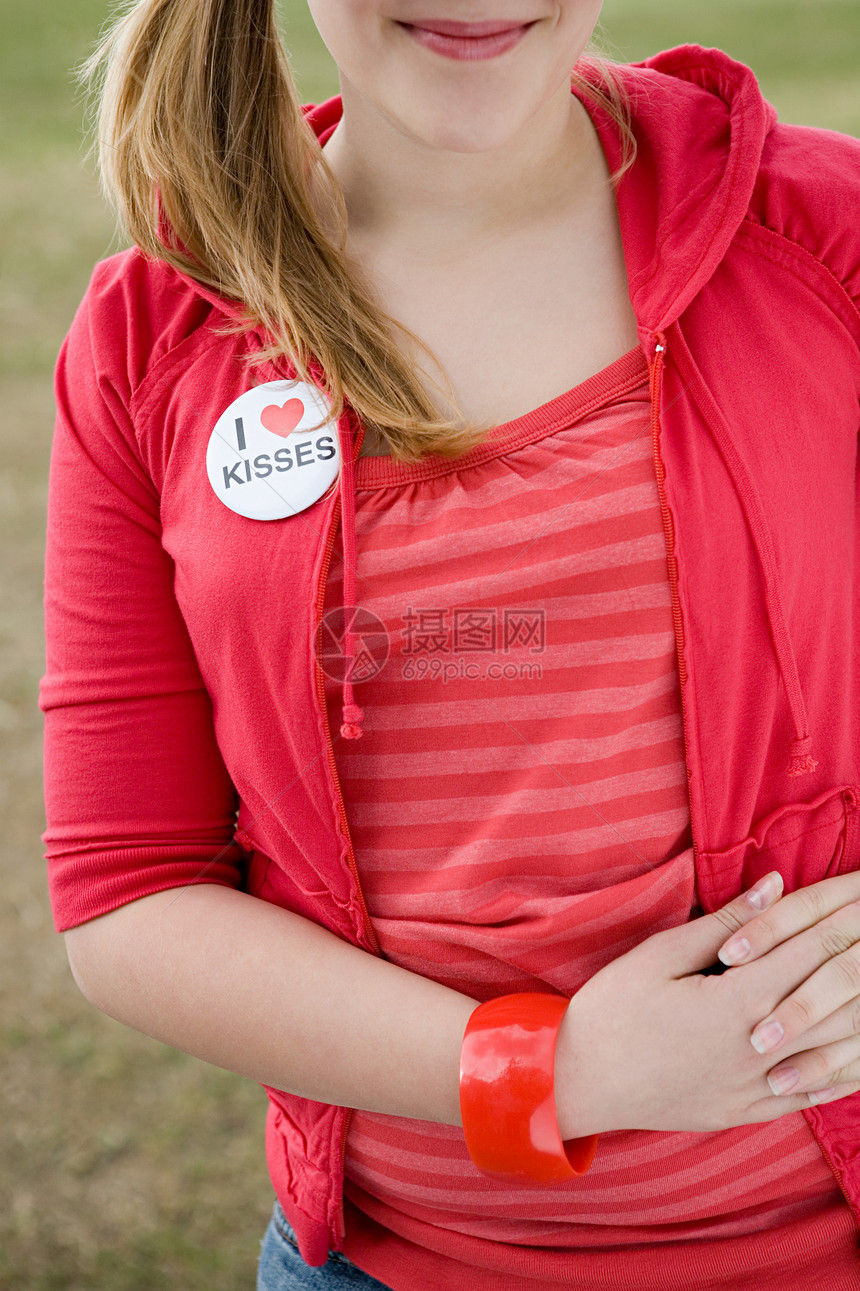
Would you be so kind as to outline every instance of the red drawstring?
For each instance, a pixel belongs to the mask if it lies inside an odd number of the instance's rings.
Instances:
[[[768,619],[778,669],[783,682],[795,732],[790,744],[790,760],[786,768],[787,775],[797,777],[813,772],[819,763],[811,756],[812,742],[794,648],[780,591],[780,579],[773,543],[758,488],[742,454],[737,447],[728,422],[718,406],[682,338],[676,335],[675,352],[676,364],[681,353],[689,387],[698,391],[697,402],[723,459],[742,507],[764,579],[764,606]]]
[[[361,723],[364,716],[363,710],[355,703],[352,680],[355,646],[353,628],[355,617],[355,510],[353,445],[349,413],[345,411],[339,420],[338,430],[341,452],[340,490],[342,525],[344,637],[344,668],[341,736],[347,739],[359,739],[362,734]]]

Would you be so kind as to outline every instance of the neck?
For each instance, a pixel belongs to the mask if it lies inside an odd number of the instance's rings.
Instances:
[[[419,248],[428,258],[444,252],[445,258],[465,253],[482,239],[527,227],[570,209],[583,189],[586,170],[601,147],[587,113],[566,84],[513,136],[499,146],[479,152],[446,151],[410,135],[342,81],[343,116],[324,153],[342,189],[348,212],[352,244],[385,240],[387,247]]]

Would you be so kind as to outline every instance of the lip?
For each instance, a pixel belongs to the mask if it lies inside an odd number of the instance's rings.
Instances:
[[[459,61],[481,60],[498,56],[515,47],[533,26],[534,22],[519,23],[508,20],[500,20],[468,23],[445,20],[427,19],[410,23],[398,22],[399,26],[420,45],[444,56]]]

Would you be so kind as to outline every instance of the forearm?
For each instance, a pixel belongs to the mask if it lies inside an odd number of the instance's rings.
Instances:
[[[212,884],[164,891],[135,901],[65,934],[70,963],[81,990],[95,1006],[121,1022],[195,1056],[268,1085],[323,1102],[459,1126],[459,1057],[465,1025],[477,1001],[430,980],[409,972],[345,942],[307,919],[242,892]]]

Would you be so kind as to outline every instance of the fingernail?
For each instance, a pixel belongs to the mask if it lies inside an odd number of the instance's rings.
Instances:
[[[768,1074],[767,1079],[774,1095],[783,1095],[795,1087],[799,1080],[799,1072],[794,1067],[783,1067]]]
[[[725,944],[718,952],[718,957],[722,963],[728,966],[737,964],[747,957],[751,949],[749,941],[743,937],[734,937]]]
[[[749,891],[744,894],[747,902],[757,910],[761,911],[768,907],[781,894],[783,887],[782,879],[778,872],[772,872],[757,882]]]
[[[814,1105],[820,1102],[828,1100],[836,1092],[834,1087],[827,1088],[807,1093],[810,1104]]]
[[[774,1018],[761,1023],[755,1028],[750,1037],[751,1043],[758,1053],[763,1054],[776,1048],[784,1037],[784,1029],[781,1023]]]

